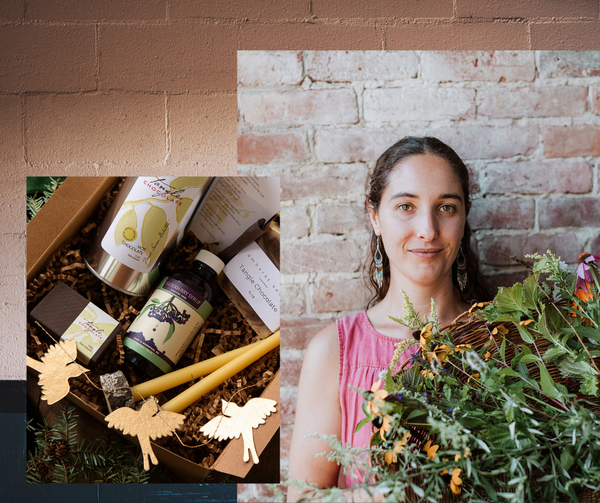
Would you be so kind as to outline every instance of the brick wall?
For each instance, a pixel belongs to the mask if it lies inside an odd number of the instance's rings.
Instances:
[[[566,51],[355,52],[317,51],[260,52],[246,51],[238,55],[238,173],[276,174],[282,176],[282,257],[284,312],[282,404],[285,446],[293,423],[297,381],[306,344],[315,333],[333,319],[363,309],[369,294],[363,283],[363,267],[371,230],[363,210],[365,177],[379,155],[401,137],[407,134],[436,136],[452,146],[472,170],[475,189],[470,220],[484,270],[495,285],[511,284],[524,277],[524,269],[496,251],[518,256],[550,248],[572,266],[582,250],[600,250],[600,140],[600,53]]]

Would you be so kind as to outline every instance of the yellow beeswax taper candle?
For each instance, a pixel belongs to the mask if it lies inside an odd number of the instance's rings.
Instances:
[[[250,344],[197,363],[134,386],[131,389],[134,400],[138,401],[151,395],[155,395],[164,391],[192,380],[209,374],[248,350],[259,343],[257,342]]]
[[[259,342],[253,347],[201,380],[168,402],[161,406],[161,410],[166,410],[174,412],[180,412],[226,380],[245,368],[279,345],[280,341],[280,331],[274,332],[274,334]]]

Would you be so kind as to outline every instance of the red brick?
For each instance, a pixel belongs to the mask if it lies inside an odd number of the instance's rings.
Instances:
[[[345,163],[358,162],[370,162],[375,160],[386,150],[402,138],[415,130],[406,128],[383,129],[379,128],[373,129],[353,128],[348,129],[316,130],[314,140],[314,149],[316,158],[323,162],[341,162]]]
[[[600,156],[600,126],[596,125],[575,125],[573,126],[560,126],[543,128],[542,132],[545,157],[550,158],[561,157]]]
[[[581,22],[563,23],[557,22],[535,23],[530,23],[531,41],[529,49],[536,50],[542,50],[550,48],[556,50],[600,50],[600,22],[594,21],[592,22]]]
[[[22,98],[19,96],[0,96],[0,150],[4,163],[9,162],[24,161],[23,130],[23,115]]]
[[[100,25],[99,32],[100,60],[100,88],[142,91],[235,91],[236,47],[235,28],[231,26],[183,22],[174,22],[167,25],[136,25],[132,24],[116,25]]]
[[[539,69],[540,77],[544,78],[565,77],[592,77],[600,74],[600,53],[592,51],[539,51]]]
[[[488,198],[474,200],[468,218],[470,225],[473,230],[484,229],[526,229],[533,228],[535,221],[535,204],[533,200],[529,199]]]
[[[281,249],[282,259],[281,257],[282,271],[280,272],[290,274],[308,272],[353,272],[358,270],[360,266],[360,253],[357,244],[351,240],[337,240],[333,241],[325,241],[306,243],[297,243],[289,242]]]
[[[287,388],[283,386],[280,391],[280,419],[281,425],[288,425],[294,423],[295,415],[295,410],[297,399],[297,389],[294,387]]]
[[[268,86],[297,85],[301,83],[303,79],[303,66],[301,53],[297,51],[277,51],[273,52],[265,51],[237,51],[237,76],[238,86]]]
[[[310,341],[316,334],[334,321],[332,318],[325,319],[301,317],[290,319],[281,319],[281,333],[282,349],[286,350],[290,349],[305,350]]]
[[[58,21],[76,21],[91,20],[100,21],[113,20],[117,21],[134,20],[166,19],[166,6],[164,0],[146,0],[142,2],[125,2],[119,0],[86,1],[74,0],[27,0],[26,19],[31,20]]]
[[[193,166],[195,175],[210,175],[233,176],[237,175],[236,160],[236,121],[237,113],[235,94],[202,95],[190,94],[172,96],[168,97],[168,106],[170,137],[170,150],[167,164],[180,172]]]
[[[25,9],[25,0],[3,0],[0,4],[0,20],[4,20],[11,21],[20,20],[24,19]]]
[[[270,484],[255,483],[257,484],[237,484],[237,503],[266,503],[272,501],[279,501],[275,499],[273,489]]]
[[[169,0],[169,13],[172,18],[222,18],[239,20],[244,19],[261,19],[259,20],[306,18],[310,17],[309,2],[293,0],[279,0],[275,2],[269,1],[249,2],[245,0],[204,0],[200,2],[196,0]]]
[[[497,23],[493,22],[436,24],[417,23],[401,24],[385,27],[386,50],[471,50],[475,48],[482,50],[530,50],[527,24],[521,23]]]
[[[592,112],[597,115],[600,115],[600,84],[595,84],[591,86],[592,94]]]
[[[578,256],[582,251],[582,247],[575,233],[569,232],[564,232],[557,234],[549,235],[540,233],[520,235],[496,235],[483,237],[479,243],[480,255],[484,263],[492,266],[517,265],[508,256],[514,256],[520,259],[524,259],[524,254],[543,253],[549,249],[563,260],[569,263],[576,262]]]
[[[164,97],[159,95],[121,93],[117,94],[46,95],[27,97],[26,106],[27,113],[26,126],[28,160],[33,163],[60,162],[112,161],[133,163],[154,162],[163,160],[166,154],[165,115]]]
[[[316,229],[317,233],[344,234],[348,232],[359,230],[365,231],[370,229],[368,217],[362,203],[322,203],[317,206],[316,215]]]
[[[503,272],[496,274],[486,275],[486,278],[496,293],[499,287],[508,287],[513,286],[516,282],[521,282],[528,276],[528,272],[525,268],[521,270],[508,272]]]
[[[359,164],[341,164],[337,165],[314,166],[302,169],[295,169],[290,171],[283,169],[280,173],[281,178],[282,200],[300,199],[308,197],[313,198],[332,197],[353,200],[364,195],[365,182],[368,172],[366,166]]]
[[[260,134],[249,133],[238,136],[237,143],[237,147],[238,163],[245,164],[263,164],[275,161],[294,161],[306,159],[308,154],[305,135],[296,133],[282,134],[272,134],[268,135]]]
[[[453,14],[453,2],[449,0],[405,0],[401,2],[390,0],[376,0],[366,3],[359,0],[348,0],[335,2],[328,0],[312,0],[314,16],[325,18],[389,18],[451,18]]]
[[[247,50],[296,50],[300,47],[304,50],[382,50],[381,29],[373,24],[366,25],[358,23],[337,22],[333,24],[312,21],[308,22],[259,23],[251,22],[244,22],[240,27],[238,38],[238,49]]]
[[[587,88],[582,86],[571,86],[567,87],[552,87],[536,88],[532,87],[516,88],[489,88],[479,90],[477,98],[478,106],[478,115],[494,118],[549,117],[572,117],[581,115],[586,111],[587,101]]]
[[[533,52],[485,51],[443,51],[441,52],[423,52],[421,59],[422,77],[425,81],[438,82],[486,81],[498,82],[533,81],[535,77],[535,64]]]
[[[560,18],[576,18],[587,17],[598,18],[598,4],[584,0],[574,0],[568,3],[561,0],[536,0],[524,2],[509,1],[499,2],[492,0],[458,0],[457,5],[457,13],[458,17],[507,18],[549,18],[553,17]]]
[[[350,82],[364,80],[371,80],[386,81],[416,78],[420,60],[415,52],[381,51],[316,51],[307,54],[307,72],[310,78],[315,81],[338,82]]]
[[[355,279],[323,281],[314,284],[312,288],[312,312],[319,313],[357,311],[364,310],[368,302],[373,295],[367,287],[365,279],[361,277]]]
[[[311,222],[307,212],[307,207],[305,206],[295,205],[297,206],[288,206],[281,208],[281,226],[284,239],[304,237],[308,235]]]
[[[299,379],[303,361],[303,359],[287,359],[281,358],[281,386],[297,387]]]
[[[364,91],[363,96],[364,120],[374,122],[386,122],[442,120],[461,120],[475,118],[475,90],[463,88],[443,88],[437,87],[427,88],[419,87],[417,88],[399,88],[369,89]]]
[[[284,315],[302,315],[305,310],[304,284],[287,283],[281,285],[282,294],[281,297],[281,313]]]
[[[500,127],[475,125],[473,126],[457,126],[449,128],[429,129],[425,132],[429,135],[436,137],[445,142],[453,148],[463,160],[478,159],[485,159],[508,158],[518,155],[529,155],[537,150],[539,142],[539,127],[534,125],[523,126]]]
[[[2,65],[0,69],[0,89],[5,92],[49,92],[94,90],[96,86],[95,39],[95,26],[83,26],[5,25],[0,27],[0,39],[2,47]]]
[[[579,197],[552,199],[545,199],[538,202],[539,208],[539,222],[540,228],[581,227],[587,227],[598,228],[600,221],[600,198],[596,197]]]
[[[239,96],[239,105],[241,121],[256,125],[280,123],[291,124],[352,124],[358,122],[358,111],[356,95],[353,90],[347,89],[337,90],[318,90],[279,92],[242,92]]]
[[[484,175],[480,177],[481,190],[485,193],[516,193],[535,194],[558,193],[586,193],[592,190],[592,166],[586,162],[542,161],[524,161],[521,162],[492,164],[488,166]]]
[[[600,234],[597,235],[597,236],[590,241],[588,245],[587,250],[589,253],[596,254],[600,253]]]

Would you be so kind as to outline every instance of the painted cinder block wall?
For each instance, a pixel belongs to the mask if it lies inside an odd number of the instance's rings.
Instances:
[[[236,50],[458,50],[600,49],[599,1],[523,0],[492,1],[470,0],[374,0],[367,2],[340,0],[228,0],[145,0],[141,2],[66,0],[5,0],[0,3],[0,159],[3,181],[0,185],[0,315],[3,322],[0,332],[0,380],[25,380],[24,343],[25,299],[25,175],[94,175],[149,174],[170,170],[185,174],[230,174],[235,172],[236,74]],[[266,501],[267,489],[240,486],[240,500]],[[303,326],[297,330],[288,329],[285,338],[300,341],[315,328]]]

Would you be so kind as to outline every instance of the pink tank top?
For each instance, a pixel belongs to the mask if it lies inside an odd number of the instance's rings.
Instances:
[[[393,357],[395,346],[399,339],[383,335],[374,330],[365,311],[359,313],[337,320],[337,326],[340,356],[339,381],[339,396],[342,414],[342,442],[357,447],[365,447],[369,445],[372,429],[370,425],[366,425],[355,433],[356,426],[365,416],[362,407],[364,400],[352,387],[365,390],[370,390],[373,384],[380,378],[379,374],[388,367]],[[400,358],[398,366],[408,359],[419,348],[418,343],[409,347]],[[345,475],[347,487],[363,481],[359,473]]]

